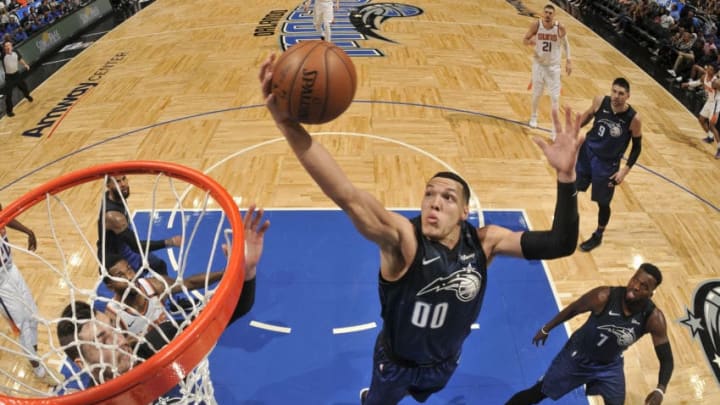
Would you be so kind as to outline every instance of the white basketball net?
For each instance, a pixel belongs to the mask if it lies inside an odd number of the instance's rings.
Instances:
[[[97,255],[97,220],[105,197],[106,181],[117,186],[114,176],[76,186],[55,195],[48,194],[43,202],[32,207],[18,218],[23,224],[38,223],[38,216],[45,216],[46,228],[32,227],[38,239],[37,252],[28,251],[25,235],[15,231],[8,231],[9,243],[3,240],[0,247],[5,253],[11,248],[11,259],[32,290],[35,301],[42,304],[38,312],[34,312],[34,306],[11,288],[4,288],[4,303],[12,306],[11,312],[20,311],[35,314],[27,319],[37,322],[37,334],[35,343],[31,324],[16,325],[23,331],[18,335],[14,334],[9,320],[0,319],[0,389],[5,396],[24,398],[51,397],[101,384],[107,379],[118,376],[117,359],[104,357],[94,365],[80,352],[86,366],[82,369],[73,365],[58,342],[57,329],[62,309],[72,301],[86,302],[98,308],[104,307],[113,300],[125,310],[138,314],[123,301],[131,293],[144,294],[137,286],[137,279],[144,277],[160,278],[159,274],[148,266],[148,243],[140,248],[144,270],[137,269],[136,275],[123,295],[115,298],[98,292],[103,290],[103,278],[108,274]],[[209,272],[222,270],[227,262],[220,249],[223,243],[229,244],[225,213],[212,208],[214,202],[207,192],[180,180],[162,174],[128,175],[133,197],[120,198],[127,212],[132,213],[131,208],[150,208],[148,225],[143,229],[138,229],[131,216],[131,225],[144,240],[163,239],[180,234],[184,240],[180,247],[168,248],[170,260],[166,259],[169,276],[177,279],[166,287],[183,285],[183,280],[191,275],[206,274],[204,288],[192,292],[182,286],[182,292],[170,295],[165,299],[164,316],[181,330],[189,325],[216,291],[217,284],[206,283]],[[207,356],[171,393],[158,399],[157,403],[190,404],[196,403],[215,404]],[[135,367],[144,361],[137,353],[137,344],[126,350],[116,347],[119,337],[107,341],[95,337],[85,343],[101,348],[108,348],[131,358]],[[62,367],[75,369],[66,373],[67,378],[53,387],[34,375],[28,360],[37,361],[48,370],[48,376],[59,375]],[[111,326],[113,333],[144,343],[144,335],[127,331],[121,326]],[[171,220],[161,222],[160,208],[176,211]],[[105,375],[98,378],[94,370],[109,370]],[[155,321],[146,314],[140,317],[151,324]],[[39,345],[36,354],[32,349],[32,343]],[[0,274],[8,269],[0,265]],[[91,323],[99,318],[93,313]],[[78,320],[74,316],[63,319]],[[0,313],[6,315],[1,306]]]

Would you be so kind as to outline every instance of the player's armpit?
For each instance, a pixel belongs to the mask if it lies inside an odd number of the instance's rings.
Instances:
[[[489,225],[477,230],[478,236],[486,256],[489,262],[496,255],[504,255],[516,257],[523,257],[521,245],[521,240],[522,232],[515,232],[503,227],[493,225]]]

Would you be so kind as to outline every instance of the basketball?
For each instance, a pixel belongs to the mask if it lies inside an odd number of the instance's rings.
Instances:
[[[355,94],[357,82],[355,67],[350,59],[344,51],[331,43],[319,40],[300,42],[286,50],[274,64],[271,89],[279,108],[297,121],[307,124],[322,124],[335,119],[349,107]]]

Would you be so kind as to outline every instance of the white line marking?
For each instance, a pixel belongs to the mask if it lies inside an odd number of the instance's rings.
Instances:
[[[471,330],[476,330],[480,328],[480,325],[477,323],[473,323],[471,326]]]
[[[130,35],[118,38],[102,38],[103,43],[123,41],[131,39],[141,38],[154,36],[171,35],[176,35],[195,31],[210,30],[215,30],[225,28],[234,28],[246,26],[255,26],[255,23],[237,23],[233,24],[210,25],[208,26],[189,28],[176,30],[170,30],[147,33],[136,35]]]
[[[71,58],[64,58],[66,59],[62,59],[48,62],[41,64],[44,66],[52,64],[61,63],[73,59]]]
[[[369,134],[350,132],[318,132],[311,134],[312,136],[321,135],[334,135],[356,137],[363,137],[382,141],[399,145],[423,155],[445,167],[447,170],[461,174],[449,164],[436,156],[425,150],[410,144],[390,138],[382,136]],[[285,138],[275,138],[245,148],[235,152],[218,161],[214,164],[204,170],[203,173],[208,174],[228,161],[236,157],[256,149],[272,144],[285,141]],[[470,211],[478,214],[479,227],[484,226],[484,218],[482,214],[483,210],[478,197],[471,186]],[[190,186],[181,194],[181,200],[190,192]],[[174,219],[175,211],[171,212],[170,220]]]
[[[250,326],[256,327],[257,328],[276,332],[280,333],[284,333],[288,334],[291,333],[291,328],[287,327],[278,326],[260,322],[256,321],[252,320],[254,321],[250,321]]]
[[[352,333],[372,329],[377,328],[377,324],[374,322],[369,323],[363,324],[345,327],[333,328],[333,334],[337,335],[338,334]]]
[[[559,312],[563,308],[562,304],[560,300],[561,297],[556,288],[554,279],[545,260],[541,260],[541,263],[552,292],[557,307]],[[528,229],[529,230],[533,230],[533,229],[525,208],[520,211]],[[571,330],[568,322],[564,322],[563,326],[566,332],[566,336],[570,338]]]

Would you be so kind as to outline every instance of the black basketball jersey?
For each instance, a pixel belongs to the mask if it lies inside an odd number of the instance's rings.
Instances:
[[[582,353],[585,358],[600,363],[610,363],[616,360],[627,348],[638,340],[646,333],[645,324],[655,307],[654,303],[649,299],[644,309],[629,316],[625,316],[622,304],[626,291],[626,287],[612,287],[606,306],[600,314],[596,315],[592,314],[581,328],[574,333],[570,339],[574,349]]]
[[[102,239],[104,234],[105,236],[106,253],[111,253],[120,254],[124,242],[113,231],[104,227],[104,217],[107,212],[116,211],[124,215],[129,227],[131,223],[129,215],[124,205],[120,202],[115,202],[109,198],[109,192],[106,192],[104,205],[100,209],[98,221],[98,240],[97,244],[99,257],[103,257],[100,255],[103,241]]]
[[[627,147],[630,141],[631,136],[630,125],[637,112],[630,105],[625,112],[615,114],[612,110],[610,96],[605,96],[599,108],[595,113],[593,126],[587,134],[585,142],[594,154],[604,160],[611,161],[619,161]]]
[[[414,260],[404,277],[394,282],[387,282],[380,277],[379,290],[382,309],[384,342],[388,351],[396,358],[409,360],[419,364],[431,364],[441,362],[459,354],[461,347],[480,311],[487,280],[487,262],[474,226],[468,222],[462,222],[460,239],[454,249],[449,249],[440,243],[427,239],[422,233],[420,217],[412,219],[418,246]]]

